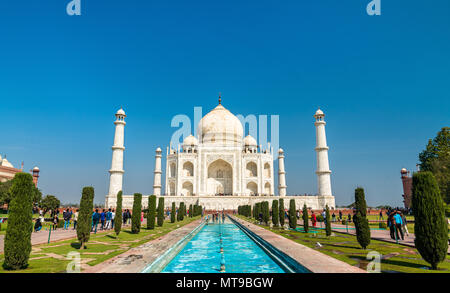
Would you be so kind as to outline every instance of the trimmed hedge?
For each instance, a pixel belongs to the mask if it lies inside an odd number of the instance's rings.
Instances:
[[[32,194],[34,186],[33,179],[30,173],[17,173],[14,178],[11,189],[10,189],[12,197],[9,206],[9,213],[7,229],[4,244],[4,259],[3,268],[11,270],[17,270],[27,268],[29,257],[31,250],[32,216]]]
[[[164,220],[164,197],[160,197],[159,200],[158,204],[157,217],[157,224],[159,227],[163,226]]]
[[[133,234],[137,234],[140,232],[141,224],[142,201],[142,194],[138,193],[135,193],[134,196],[133,206],[132,213],[132,224],[131,231]]]
[[[152,195],[148,197],[148,203],[147,222],[147,229],[149,229],[151,230],[155,228],[155,224],[156,208],[156,196],[154,195]]]
[[[90,233],[92,225],[92,215],[94,206],[93,202],[94,202],[94,187],[83,187],[82,195],[80,203],[80,207],[77,225],[77,237],[80,242],[80,248],[86,248],[86,244],[90,238]]]
[[[119,191],[117,195],[116,212],[114,223],[114,229],[117,236],[118,236],[121,230],[123,220],[122,215],[122,191]]]

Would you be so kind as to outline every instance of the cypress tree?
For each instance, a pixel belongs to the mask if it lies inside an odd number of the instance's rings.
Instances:
[[[309,221],[308,210],[306,204],[304,204],[302,214],[304,231],[307,233],[309,229]]]
[[[147,229],[154,229],[155,225],[156,206],[156,197],[155,195],[151,195],[148,199],[148,204],[147,223]]]
[[[263,220],[266,225],[268,225],[270,216],[269,208],[269,204],[268,201],[263,201],[262,204],[262,208]]]
[[[82,193],[80,204],[80,208],[77,226],[77,237],[80,242],[80,247],[86,248],[86,244],[89,240],[90,236],[90,232],[92,227],[92,216],[94,205],[93,206],[94,198],[94,187],[84,187]]]
[[[281,227],[283,227],[285,223],[285,214],[284,199],[279,199],[279,223]]]
[[[279,223],[279,215],[278,200],[273,200],[272,203],[272,222],[275,227],[277,227]]]
[[[176,215],[176,207],[175,202],[172,202],[171,215],[171,223],[175,223],[176,217],[175,219]]]
[[[296,211],[295,200],[293,199],[290,200],[289,217],[289,224],[290,228],[295,229],[297,225]]]
[[[185,204],[183,201],[180,205],[181,212],[180,217],[180,221],[183,221],[184,220],[185,212]]]
[[[436,270],[440,262],[444,261],[447,254],[448,246],[448,226],[445,216],[444,205],[436,179],[430,171],[414,173],[413,178],[412,201],[415,224],[414,228],[415,238],[415,245],[423,259],[431,264],[431,269]]]
[[[117,195],[116,212],[114,223],[114,229],[117,236],[118,236],[121,230],[123,218],[122,220],[122,191],[119,191]]]
[[[326,205],[326,220],[325,218],[326,224],[326,236],[330,236],[331,234],[331,220],[330,211],[328,205]]]
[[[164,197],[160,197],[159,200],[158,204],[157,219],[157,224],[159,227],[163,226],[164,220]]]
[[[142,201],[142,194],[138,193],[135,193],[134,196],[133,206],[132,215],[132,227],[131,231],[133,234],[137,234],[140,232],[141,224]]]
[[[17,173],[14,177],[10,191],[12,197],[9,206],[9,214],[4,246],[4,261],[3,268],[12,270],[25,269],[28,265],[28,261],[31,250],[31,235],[33,227],[32,224],[32,195],[34,186],[31,174],[25,173]]]
[[[189,217],[192,218],[193,216],[193,206],[191,203],[189,206]]]
[[[355,191],[355,206],[356,210],[355,221],[355,228],[357,239],[360,245],[365,250],[369,244],[371,239],[370,236],[370,229],[368,221],[366,217],[367,208],[364,193],[364,189],[359,187]]]

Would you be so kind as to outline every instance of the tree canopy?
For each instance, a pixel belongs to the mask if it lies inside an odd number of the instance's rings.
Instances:
[[[56,196],[50,195],[46,195],[41,201],[39,205],[39,207],[43,209],[44,213],[44,214],[48,212],[46,211],[53,210],[51,211],[55,210],[60,207],[60,200],[55,197]]]
[[[443,127],[437,134],[434,139],[429,139],[426,149],[419,154],[420,167],[421,171],[428,171],[432,172],[438,183],[441,195],[443,199],[447,204],[450,203],[450,127]]]

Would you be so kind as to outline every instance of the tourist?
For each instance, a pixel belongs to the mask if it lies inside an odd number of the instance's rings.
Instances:
[[[381,209],[379,215],[379,220],[383,220],[383,213]]]
[[[397,241],[399,239],[398,234],[399,231],[402,239],[403,240],[404,240],[404,236],[402,228],[402,222],[403,224],[402,218],[400,214],[402,212],[398,211],[394,213],[394,220],[396,231],[395,230],[396,236]]]
[[[109,210],[105,213],[105,219],[106,221],[105,226],[105,230],[106,230],[110,229],[111,223],[111,218],[112,216],[111,209],[107,209]]]
[[[409,236],[409,232],[407,226],[407,222],[405,214],[401,213],[400,213],[402,220],[402,227],[403,233],[407,235],[408,236]]]
[[[311,216],[312,226],[315,227],[316,227],[316,224],[317,220],[316,216],[314,212],[312,212]]]
[[[351,223],[352,219],[352,218],[351,214],[348,214],[348,223]]]
[[[64,226],[63,230],[68,230],[70,225],[70,220],[72,215],[69,210],[68,208],[64,213],[63,211]]]
[[[112,209],[111,216],[111,229],[115,228],[114,227],[115,215],[115,211],[116,210]]]
[[[53,230],[57,230],[58,225],[59,221],[58,215],[55,215],[53,218],[53,222],[52,220],[53,226]]]
[[[336,216],[334,212],[332,214],[332,222],[336,222]]]
[[[124,212],[123,210],[122,217],[123,221],[123,225],[125,225],[127,221],[127,210],[125,210]]]
[[[391,239],[395,239],[394,231],[395,231],[394,225],[393,222],[393,213],[389,213],[388,215],[387,213],[387,226],[388,226],[390,231],[390,235]]]
[[[102,209],[102,212],[100,214],[101,228],[100,226],[101,230],[104,230],[105,226],[106,218],[106,214],[104,209]]]
[[[74,223],[73,230],[76,230],[78,220],[79,210],[80,209],[76,209],[76,212],[74,214]]]
[[[34,230],[36,232],[40,231],[42,228],[41,218],[37,218],[35,221]]]
[[[298,209],[296,212],[297,221],[298,220],[300,219],[300,213]]]
[[[91,231],[97,232],[97,226],[101,217],[99,213],[98,214],[98,209],[95,209],[94,213],[93,211],[92,222],[92,227]],[[95,226],[95,230],[94,228]]]
[[[144,218],[144,213],[145,212],[141,211],[141,224],[143,222]]]
[[[343,217],[342,213],[342,212],[343,211],[339,210],[339,220],[342,221],[342,215]]]
[[[128,224],[131,224],[131,221],[132,215],[129,209],[127,211],[127,218]]]

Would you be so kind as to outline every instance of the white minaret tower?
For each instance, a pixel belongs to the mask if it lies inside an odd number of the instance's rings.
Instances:
[[[316,119],[315,123],[316,131],[316,146],[315,150],[317,153],[317,169],[316,173],[318,177],[318,196],[332,196],[330,176],[331,172],[329,169],[328,150],[326,139],[325,127],[326,123],[324,120],[325,114],[319,109],[315,112],[314,118]]]
[[[279,196],[286,196],[286,187],[287,189],[285,175],[284,157],[284,153],[283,149],[280,148],[278,152],[278,166],[279,172],[278,170],[279,182],[278,188],[279,194]]]
[[[153,195],[157,195],[157,196],[161,195],[161,177],[162,173],[161,166],[162,152],[161,148],[158,147],[156,150],[155,161],[154,180],[153,191]]]
[[[109,197],[115,198],[118,192],[122,190],[123,178],[124,171],[123,168],[123,153],[125,149],[124,144],[124,128],[126,124],[125,120],[126,114],[122,108],[115,114],[116,118],[115,125],[115,129],[114,144],[112,148],[113,151],[111,169],[109,170],[110,176]],[[108,207],[109,205],[105,206]]]

